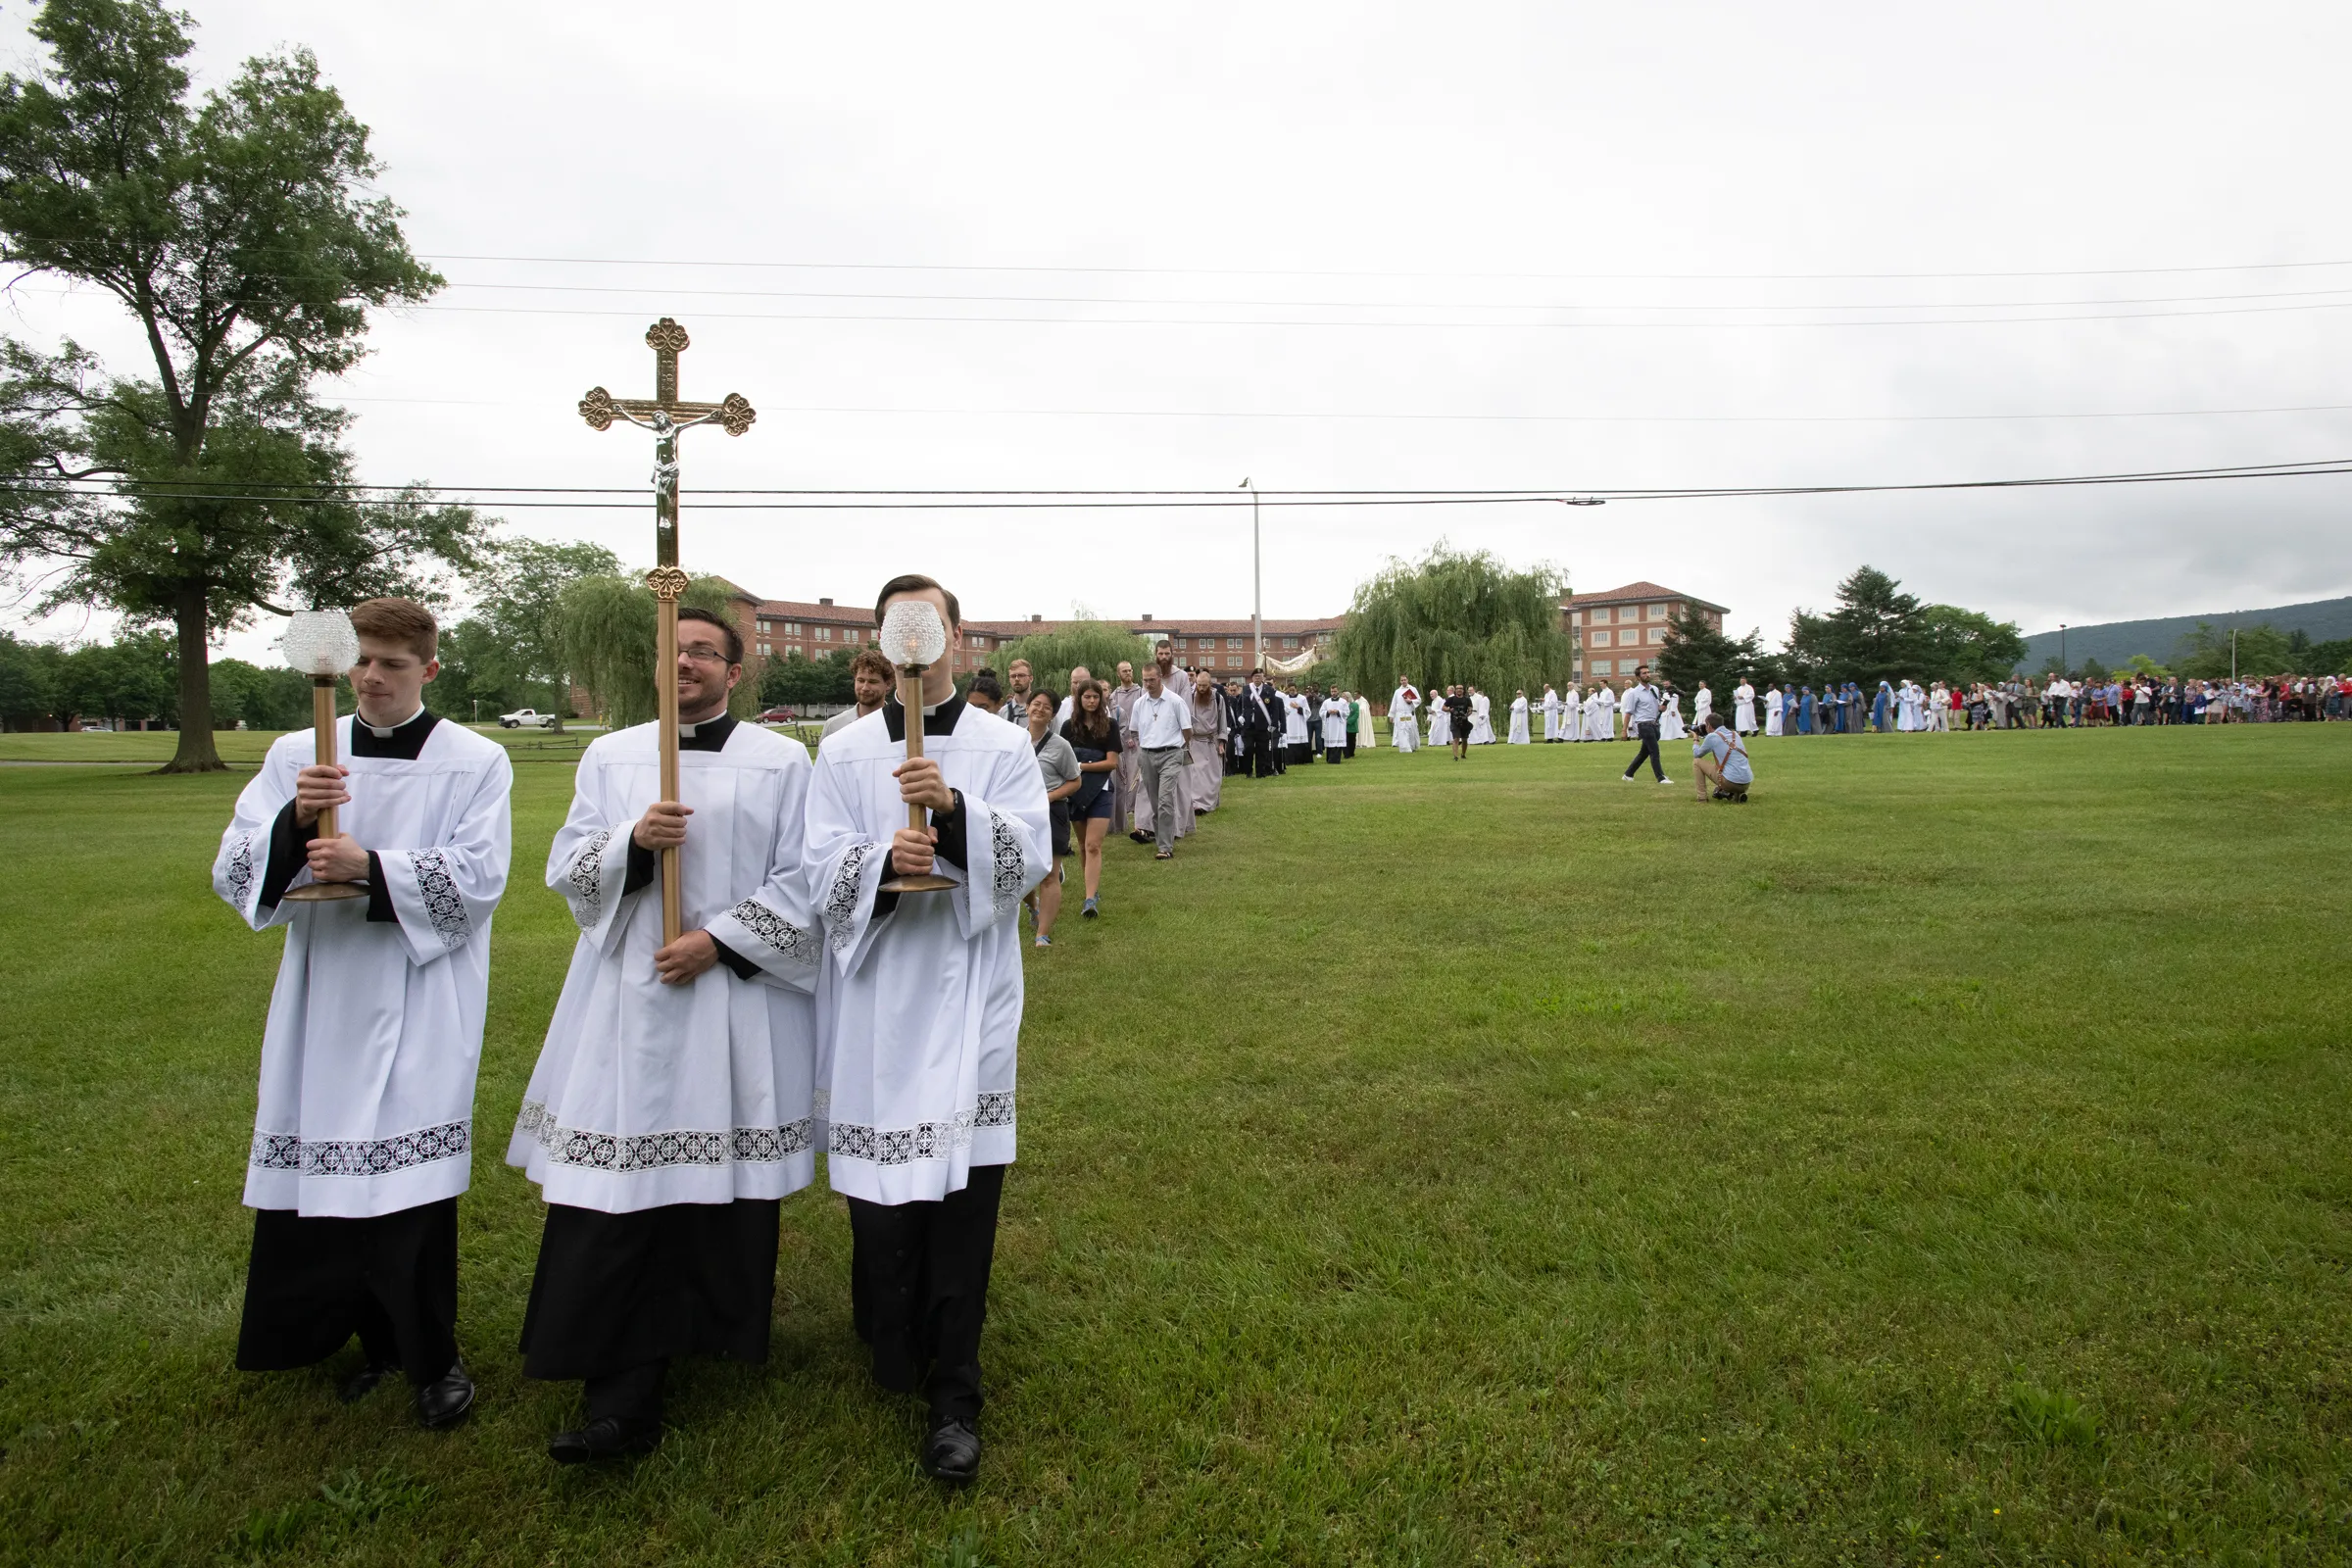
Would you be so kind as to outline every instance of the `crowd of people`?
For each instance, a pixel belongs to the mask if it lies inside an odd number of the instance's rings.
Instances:
[[[1877,692],[1866,697],[1856,682],[1765,690],[1761,733],[1768,735],[2095,727],[2321,720],[2352,718],[2352,677],[2276,676],[2234,681],[2138,675],[2078,680],[2051,674],[2038,682],[2020,676],[2007,681],[1959,684],[1880,681]]]
[[[1279,686],[1262,671],[1224,677],[1176,663],[1171,643],[1163,638],[1142,667],[1121,660],[1106,680],[1084,665],[1073,667],[1060,687],[1044,682],[1026,659],[975,672],[964,700],[1027,728],[1047,787],[1054,870],[1026,900],[1035,947],[1050,947],[1064,902],[1063,861],[1077,859],[1082,887],[1080,918],[1100,918],[1106,846],[1119,837],[1152,849],[1154,860],[1168,861],[1204,817],[1219,808],[1226,780],[1279,776],[1295,765],[1344,761],[1374,739],[1374,710],[1361,693],[1287,680]],[[887,681],[888,663],[871,653],[858,665],[859,709],[827,721],[846,724],[870,708],[862,668],[870,656]],[[882,703],[887,684],[873,689],[870,707]]]

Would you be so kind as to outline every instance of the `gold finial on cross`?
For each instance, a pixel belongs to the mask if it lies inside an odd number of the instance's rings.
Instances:
[[[756,412],[742,395],[730,393],[718,404],[685,402],[678,396],[678,355],[690,345],[688,333],[672,318],[663,317],[647,330],[645,341],[656,353],[655,396],[652,400],[615,399],[602,385],[591,389],[578,403],[578,412],[593,429],[606,430],[617,419],[652,430],[656,436],[656,464],[653,475],[656,509],[656,566],[646,579],[657,600],[657,689],[660,708],[660,798],[666,803],[679,800],[679,714],[676,677],[678,601],[691,580],[679,564],[678,536],[679,476],[678,436],[686,428],[715,420],[729,435],[740,436],[756,421]],[[682,929],[682,886],[677,846],[661,851],[663,944],[677,942]]]

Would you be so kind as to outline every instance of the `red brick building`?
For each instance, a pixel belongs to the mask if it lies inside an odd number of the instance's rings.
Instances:
[[[1652,662],[1665,643],[1668,625],[1687,609],[1700,610],[1713,629],[1721,632],[1726,608],[1648,581],[1639,581],[1602,593],[1574,595],[1562,605],[1563,626],[1573,642],[1573,677],[1579,682],[1631,679],[1638,664]]]
[[[817,659],[843,648],[872,645],[876,636],[870,605],[841,606],[826,597],[814,602],[760,601],[747,594],[743,629],[754,660],[781,659],[795,653]],[[1140,637],[1168,637],[1177,664],[1244,674],[1251,665],[1251,622],[1247,619],[1158,619],[1147,614],[1116,622]],[[1004,644],[1078,624],[1035,615],[1025,620],[983,620],[967,615],[952,660],[958,676],[988,664],[1001,668]],[[1265,621],[1263,627],[1267,658],[1286,661],[1337,634],[1345,616]]]

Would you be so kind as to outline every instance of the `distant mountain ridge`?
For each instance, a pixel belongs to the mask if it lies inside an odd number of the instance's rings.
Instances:
[[[2178,651],[2180,639],[2203,620],[2222,630],[2267,623],[2285,635],[2301,629],[2316,643],[2352,636],[2352,596],[2278,607],[2066,627],[2063,633],[2068,662],[2077,667],[2088,657],[2111,668],[2121,666],[2141,653],[2160,663],[2169,662]],[[2052,630],[2029,635],[2023,668],[2037,671],[2060,651],[2061,631]]]

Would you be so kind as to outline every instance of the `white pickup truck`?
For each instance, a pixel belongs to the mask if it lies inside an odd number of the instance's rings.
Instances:
[[[555,713],[541,713],[528,708],[500,715],[499,724],[507,728],[533,727],[553,729],[558,721]]]

